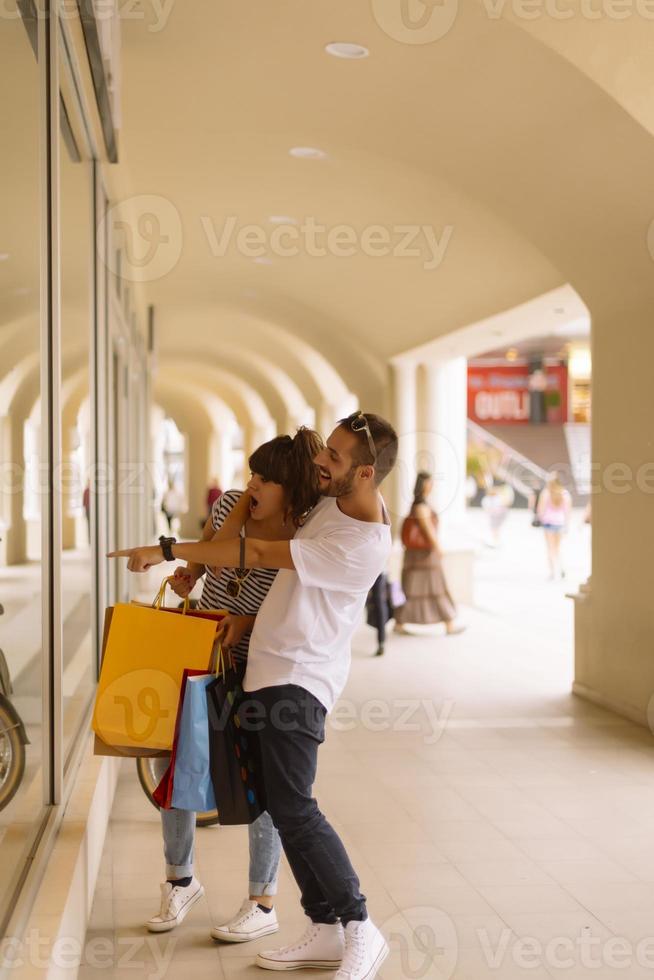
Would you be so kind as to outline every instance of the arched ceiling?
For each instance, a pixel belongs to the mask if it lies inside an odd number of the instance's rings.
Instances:
[[[551,14],[552,0],[535,5],[486,0],[426,5],[410,0],[414,13],[443,7],[450,27],[431,43],[407,43],[393,19],[396,0],[310,4],[295,0],[255,5],[197,0],[191,5],[171,4],[158,24],[152,8],[139,19],[124,18],[121,162],[112,177],[116,197],[148,195],[161,201],[163,234],[167,211],[178,214],[182,233],[171,271],[144,286],[156,309],[163,350],[179,351],[180,338],[189,349],[228,351],[230,371],[245,372],[244,361],[265,358],[273,372],[282,370],[312,402],[319,384],[310,369],[302,382],[303,351],[291,349],[294,336],[326,358],[352,391],[378,393],[389,359],[570,283],[594,316],[622,319],[626,307],[648,305],[654,297],[648,229],[654,215],[653,62],[649,55],[654,26],[633,4],[626,20],[610,13],[616,5],[597,1],[600,19],[591,19],[589,0],[559,0],[557,7],[573,11],[565,23]],[[355,254],[317,253],[306,232],[307,220],[330,229],[344,225]],[[271,214],[298,219],[299,254],[285,257],[271,246]],[[333,40],[356,41],[371,49],[369,59],[349,61],[328,57],[323,46]],[[260,265],[234,237],[251,224],[264,239],[270,265]],[[298,160],[288,155],[290,146],[322,147],[326,160]],[[385,255],[363,238],[375,226],[386,236]],[[414,256],[396,254],[408,230],[412,227]]]
[[[214,384],[221,384],[221,378],[227,379],[231,376],[233,383],[239,385],[244,396],[255,395],[258,402],[263,402],[267,412],[275,419],[277,426],[283,429],[287,424],[288,419],[302,418],[307,412],[307,403],[298,387],[286,373],[261,353],[244,350],[236,343],[228,349],[213,349],[209,343],[202,349],[189,349],[181,354],[165,347],[161,352],[160,362],[162,369],[182,365],[192,377],[198,370],[201,375],[204,368],[214,370]]]
[[[264,428],[270,425],[271,417],[268,407],[257,391],[241,379],[221,368],[211,364],[210,360],[195,360],[187,355],[162,363],[157,372],[155,386],[155,393],[165,390],[179,391],[191,378],[199,398],[210,397],[221,401],[242,425],[249,425],[255,428]]]

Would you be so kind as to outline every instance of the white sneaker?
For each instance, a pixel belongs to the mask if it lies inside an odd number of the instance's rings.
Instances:
[[[335,924],[325,924],[311,923],[301,938],[295,943],[277,950],[265,950],[256,957],[256,965],[264,969],[281,971],[308,968],[337,969],[341,963],[344,946],[344,933],[340,922]]]
[[[173,929],[182,922],[192,907],[204,895],[204,888],[194,876],[187,887],[173,886],[168,880],[161,885],[161,905],[159,913],[151,918],[147,923],[148,930],[152,932],[165,932]]]
[[[212,927],[211,932],[212,938],[226,942],[247,942],[277,932],[279,928],[276,912],[273,907],[268,913],[261,911],[257,902],[247,899],[242,905],[237,915],[224,924]]]
[[[389,953],[389,948],[382,934],[369,919],[362,921],[350,921],[345,928],[345,950],[340,968],[336,974],[334,980],[372,980],[375,976]]]

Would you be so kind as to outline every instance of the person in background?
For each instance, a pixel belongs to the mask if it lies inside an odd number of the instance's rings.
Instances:
[[[433,485],[431,474],[423,471],[418,474],[414,490],[414,498],[408,519],[416,522],[419,529],[417,543],[420,547],[406,546],[402,576],[402,588],[406,597],[406,603],[395,611],[395,633],[407,634],[406,623],[429,624],[444,622],[447,635],[459,634],[466,628],[456,622],[456,609],[448,588],[442,565],[442,556],[437,537],[438,517],[427,501]]]
[[[508,516],[509,511],[515,499],[515,495],[511,486],[507,484],[492,485],[488,489],[482,500],[481,505],[489,519],[493,547],[500,547],[500,532]]]
[[[169,533],[173,532],[173,522],[180,514],[183,506],[182,499],[182,495],[176,482],[173,477],[169,477],[167,486],[162,499],[161,509],[168,523]]]
[[[378,647],[375,655],[380,656],[384,654],[386,634],[386,624],[393,614],[389,600],[389,583],[385,573],[381,573],[375,581],[369,594],[367,602],[367,621],[369,625],[376,629],[378,638]]]
[[[89,545],[91,543],[90,502],[90,486],[87,482],[83,492],[83,507],[86,521]]]
[[[548,561],[550,569],[550,578],[564,577],[565,573],[561,562],[561,545],[562,537],[568,528],[572,503],[570,494],[562,484],[558,472],[554,471],[549,475],[545,489],[541,493],[538,504],[537,515],[545,534]]]
[[[220,499],[223,492],[216,477],[214,477],[207,491],[206,504],[206,510],[207,516],[211,516],[215,502]]]

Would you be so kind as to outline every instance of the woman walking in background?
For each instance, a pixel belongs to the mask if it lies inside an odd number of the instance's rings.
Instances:
[[[462,632],[465,627],[456,623],[456,609],[448,589],[442,565],[442,556],[437,537],[438,517],[427,502],[433,486],[431,474],[423,471],[418,474],[414,491],[414,499],[410,512],[403,525],[402,536],[405,552],[402,576],[402,586],[407,602],[395,612],[395,632],[407,634],[406,623],[429,624],[444,622],[447,634],[452,635]]]
[[[568,529],[571,507],[571,496],[561,482],[557,472],[552,472],[548,478],[546,486],[539,498],[537,510],[537,515],[545,534],[547,553],[550,570],[550,578],[554,579],[559,576],[563,578],[565,574],[562,566],[560,553],[562,536]]]

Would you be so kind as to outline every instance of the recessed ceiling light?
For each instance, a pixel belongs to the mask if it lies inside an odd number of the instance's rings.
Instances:
[[[507,349],[505,357],[509,361],[513,361],[517,360],[518,356],[518,350],[514,347]]]
[[[557,307],[553,309],[555,314],[560,316],[565,314],[565,308],[561,307]]]
[[[11,254],[7,253],[2,252],[1,254],[0,252],[0,261],[5,261],[9,259],[10,255]]]
[[[260,256],[253,259],[256,264],[263,265],[272,265],[272,260],[265,256]]]
[[[269,221],[274,224],[279,225],[297,225],[298,223],[296,218],[284,215],[273,215],[269,217]]]
[[[290,155],[296,158],[317,160],[326,158],[326,154],[323,150],[314,147],[298,146],[299,147],[294,147],[289,150]]]
[[[366,47],[355,43],[343,42],[333,42],[326,45],[325,50],[328,54],[338,58],[354,60],[368,57],[370,53]]]

